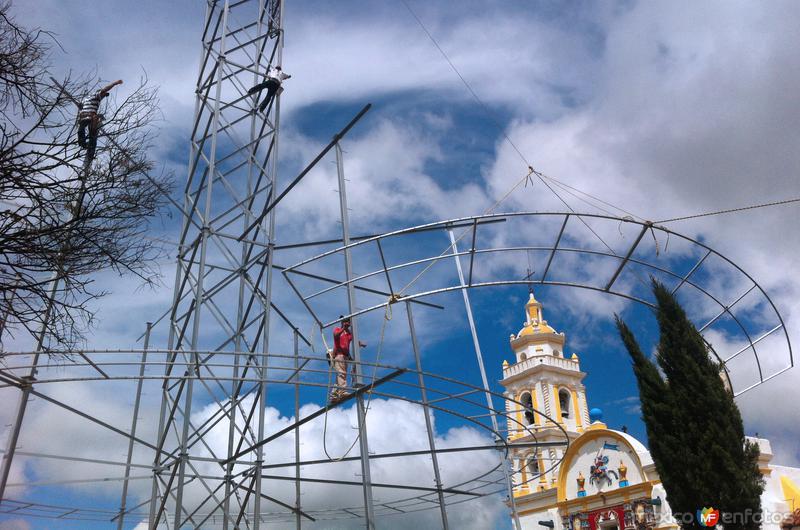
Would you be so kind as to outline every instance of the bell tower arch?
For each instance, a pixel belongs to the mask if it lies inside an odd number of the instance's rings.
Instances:
[[[589,413],[583,381],[586,374],[581,371],[579,357],[574,353],[568,356],[565,352],[566,335],[550,326],[545,318],[543,305],[531,292],[525,306],[525,321],[519,332],[510,336],[510,346],[514,354],[514,362],[503,361],[503,384],[507,398],[506,409],[512,419],[508,421],[508,442],[529,442],[537,440],[545,442],[563,439],[563,432],[536,411],[541,411],[564,429],[571,440],[577,438],[589,424]],[[515,473],[514,495],[518,496],[555,487],[558,473],[558,469],[548,470],[562,456],[560,448],[514,449],[511,455]]]

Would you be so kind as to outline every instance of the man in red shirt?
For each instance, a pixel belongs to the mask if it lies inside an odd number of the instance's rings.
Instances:
[[[351,360],[350,353],[350,345],[353,339],[349,318],[342,318],[341,325],[333,330],[334,347],[331,356],[333,367],[337,374],[336,384],[330,395],[330,401],[333,402],[339,401],[347,395],[347,362]],[[366,344],[359,342],[359,347],[366,347]]]

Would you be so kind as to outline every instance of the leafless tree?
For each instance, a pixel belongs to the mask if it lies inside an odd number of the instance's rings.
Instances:
[[[70,348],[83,338],[94,317],[90,302],[106,293],[92,287],[92,275],[107,269],[136,276],[148,285],[159,278],[156,262],[162,252],[157,241],[146,236],[152,221],[162,210],[171,185],[168,174],[153,175],[154,164],[148,157],[153,138],[153,122],[158,118],[157,93],[144,79],[125,99],[108,98],[103,102],[105,115],[94,160],[89,160],[76,142],[77,100],[98,86],[86,78],[68,78],[58,81],[51,77],[50,60],[56,47],[53,37],[44,31],[23,29],[10,14],[10,3],[0,4],[0,341],[19,332],[28,332],[46,348]]]

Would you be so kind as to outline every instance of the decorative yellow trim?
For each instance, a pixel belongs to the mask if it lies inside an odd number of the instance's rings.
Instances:
[[[620,434],[607,429],[605,425],[601,428],[597,426],[599,424],[593,424],[589,429],[573,442],[568,447],[559,466],[558,481],[558,502],[566,501],[566,481],[568,472],[573,460],[580,449],[587,443],[598,438],[607,437],[613,438],[630,448],[629,442]],[[632,450],[630,454],[637,466],[637,468],[645,480],[641,462],[637,453]],[[648,481],[641,484],[648,484],[652,489],[652,484]],[[579,500],[584,500],[589,497],[583,497]],[[641,486],[640,484],[629,487]]]
[[[605,430],[607,429],[607,425],[601,421],[598,421],[593,423],[585,429],[587,430],[585,431]]]
[[[554,385],[552,385],[552,392],[555,404],[556,414],[556,420],[559,424],[563,424],[563,418],[560,404],[559,393],[558,388]]]
[[[582,431],[583,425],[582,414],[580,409],[579,404],[577,393],[575,390],[572,390],[573,404],[573,408],[575,412],[576,423],[578,431]]]
[[[781,487],[784,498],[789,505],[789,507],[796,510],[796,509],[800,508],[800,487],[789,477],[785,475],[781,475],[780,478]]]
[[[520,489],[528,490],[529,488],[527,482],[527,459],[528,458],[524,457],[518,460],[520,466],[521,478]]]
[[[514,434],[515,438],[521,436],[521,432],[524,424],[523,421],[521,407],[524,405],[518,405],[517,403],[522,403],[522,396],[525,392],[523,390],[516,398],[517,402],[512,405],[517,409],[515,414],[516,418],[516,424],[514,428]]]
[[[641,483],[626,487],[594,494],[589,496],[572,499],[567,501],[561,499],[561,492],[559,489],[559,501],[557,505],[559,509],[568,510],[578,507],[583,509],[594,499],[602,496],[607,498],[612,496],[616,497],[622,495],[625,502],[629,502],[633,498],[645,497],[649,498],[652,494],[653,485],[648,482]]]
[[[546,473],[543,471],[545,470],[544,463],[544,457],[543,452],[538,458],[539,463],[540,477],[540,483],[546,484]]]
[[[538,403],[535,386],[530,390],[532,401],[532,406],[534,411],[538,410]],[[534,418],[534,424],[538,426],[542,424],[542,419],[538,413],[534,412],[533,414]]]

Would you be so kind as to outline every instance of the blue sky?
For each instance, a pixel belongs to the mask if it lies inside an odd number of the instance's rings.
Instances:
[[[776,2],[766,5],[652,2],[494,2],[428,3],[408,1],[492,114],[480,108],[402,3],[331,2],[287,3],[284,70],[293,75],[282,98],[281,180],[288,181],[366,101],[375,106],[344,143],[354,234],[372,233],[483,212],[527,171],[503,135],[507,134],[537,169],[647,219],[662,219],[798,196],[800,113],[794,97],[799,88],[797,4]],[[13,7],[21,23],[53,30],[65,51],[55,50],[55,71],[95,71],[100,78],[134,80],[143,72],[160,87],[164,117],[154,159],[185,179],[203,2],[108,2],[92,4],[47,0]],[[552,326],[568,335],[567,352],[579,351],[590,406],[603,407],[610,427],[628,426],[636,438],[645,439],[637,407],[635,380],[612,325],[613,312],[621,312],[650,352],[654,337],[653,318],[645,309],[584,291],[549,287],[536,290]],[[797,205],[670,223],[669,227],[711,245],[748,271],[774,299],[797,344],[799,281],[790,273],[800,265]],[[165,288],[143,293],[131,278],[99,277],[100,285],[114,285],[113,293],[98,305],[100,321],[89,342],[99,347],[132,347],[145,322],[163,312],[169,304],[172,264],[164,262]],[[739,398],[748,433],[770,437],[778,462],[797,466],[798,375],[792,370]],[[478,382],[459,293],[440,297],[448,311],[416,310],[426,370]],[[279,221],[279,243],[334,237],[339,229],[331,156],[286,199]],[[527,289],[519,287],[474,290],[471,295],[490,380],[499,380],[501,360],[511,358],[507,335],[520,329]],[[539,183],[510,196],[500,211],[564,211],[564,206]],[[387,352],[403,352],[403,316],[390,324]],[[488,529],[507,525],[505,511],[486,507]],[[64,489],[27,492],[51,501],[65,500]],[[739,294],[734,285],[721,282],[717,291],[729,302]],[[175,238],[177,215],[157,229],[166,238]],[[693,263],[674,240],[677,266],[686,269]],[[565,195],[576,210],[595,214],[599,210]],[[615,247],[626,245],[613,228],[602,232]],[[30,464],[29,477],[46,475],[54,469]],[[124,421],[124,405],[109,404],[110,415]],[[524,271],[524,256],[519,256],[505,270]],[[378,328],[374,325],[364,333],[374,347]],[[432,237],[420,251],[447,244]],[[593,246],[590,236],[576,234],[576,242]],[[440,433],[457,424],[441,417]],[[285,300],[294,315],[301,311],[288,295]],[[46,528],[48,524],[30,520],[31,528]],[[114,506],[116,489],[103,504]],[[289,414],[280,400],[272,404]]]

